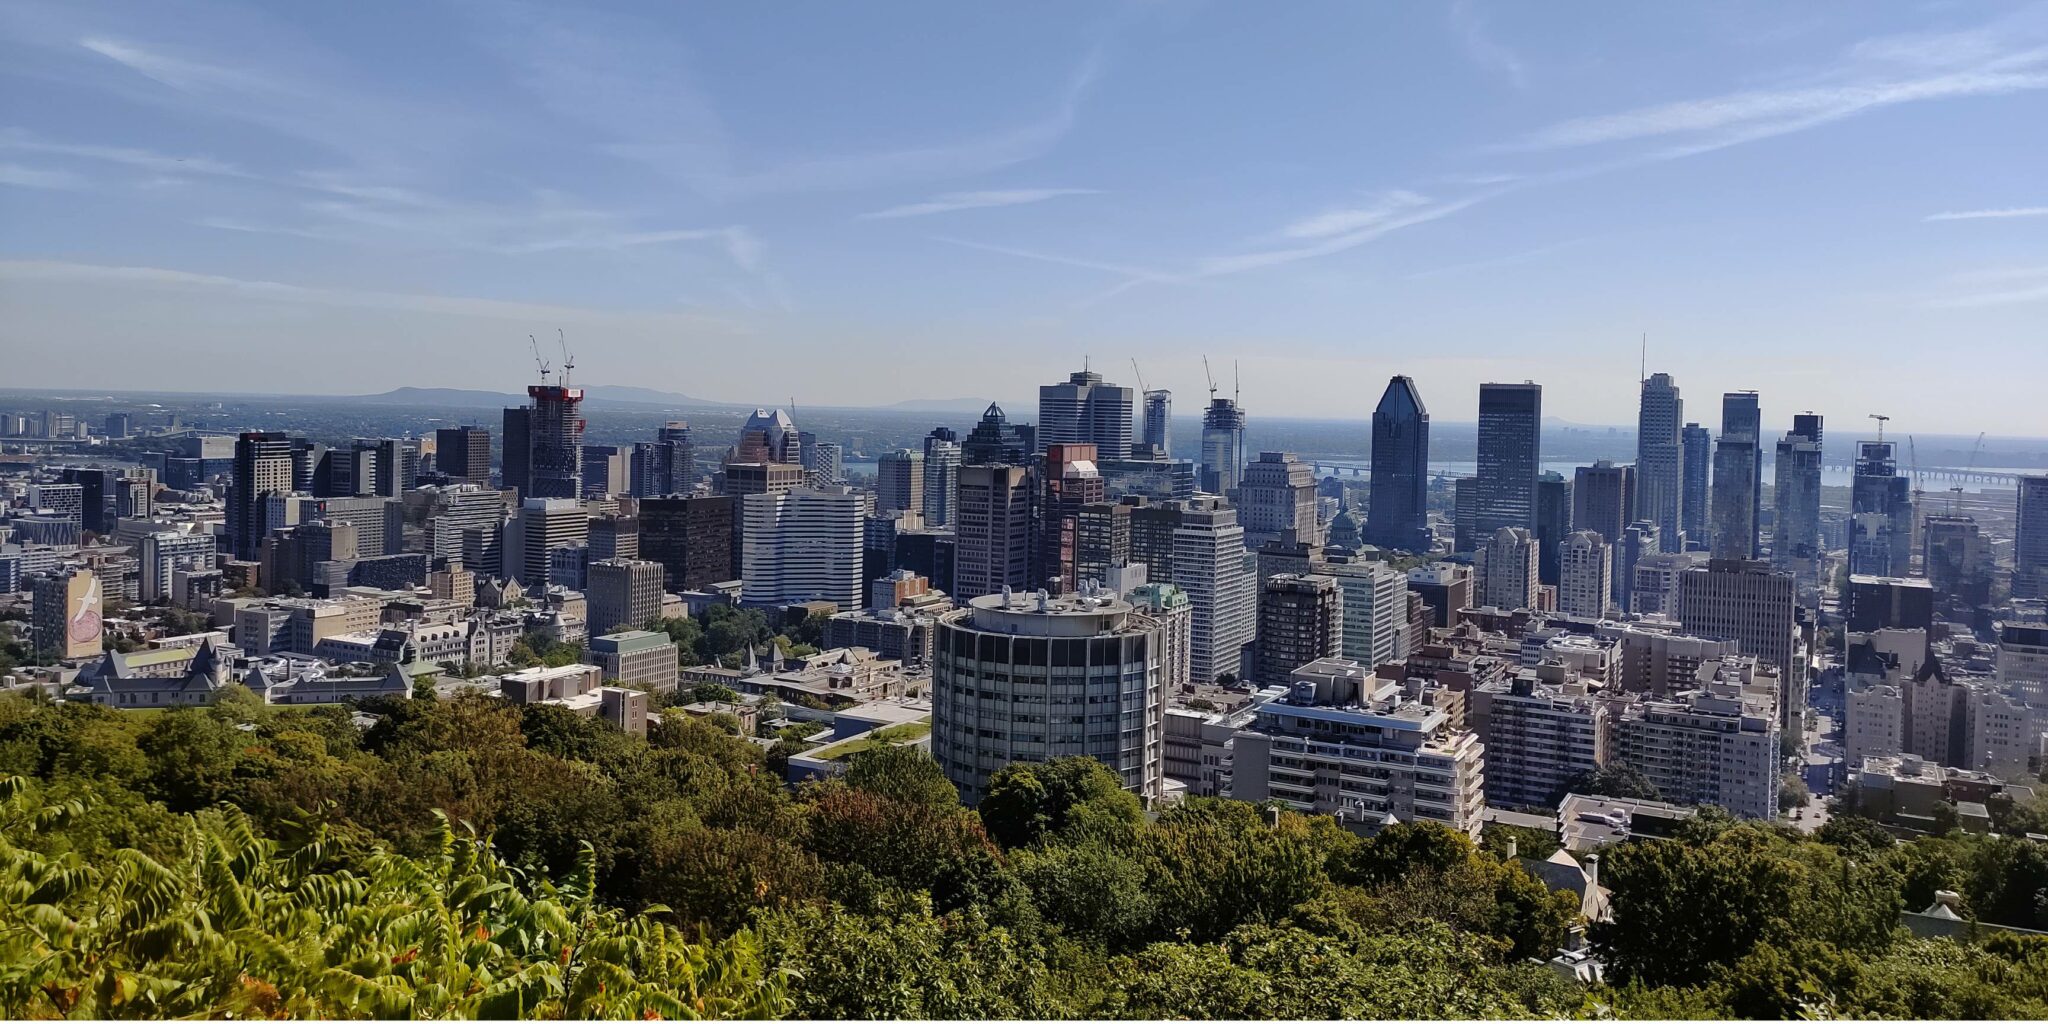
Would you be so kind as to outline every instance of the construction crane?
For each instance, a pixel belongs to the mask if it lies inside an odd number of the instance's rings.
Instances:
[[[1145,384],[1142,376],[1142,372],[1139,367],[1134,357],[1132,360],[1133,368],[1139,384],[1141,393],[1149,391]]]
[[[1918,511],[1924,508],[1922,501],[1924,492],[1921,486],[1920,476],[1917,463],[1917,452],[1913,436],[1909,434],[1908,439],[1910,477],[1912,481],[1912,488],[1913,504],[1916,514],[1925,514]]]
[[[566,387],[570,386],[570,372],[574,366],[572,353],[567,349],[565,334],[558,327],[558,342],[560,346],[563,358],[563,362],[559,382],[561,386]]]
[[[546,385],[551,373],[551,368],[541,355],[538,346],[537,340],[530,334],[529,339],[543,385]]]
[[[1876,420],[1878,423],[1878,440],[1881,444],[1883,438],[1884,425],[1891,417],[1883,414],[1869,414],[1869,418]]]
[[[1206,354],[1203,357],[1203,363],[1208,386],[1208,390],[1212,403],[1214,402],[1218,388],[1217,384],[1214,378]]]
[[[1974,470],[1974,466],[1980,455],[1986,434],[1981,432],[1974,445],[1964,471],[1965,477]],[[1962,483],[1958,483],[1949,488],[1950,494],[1948,506],[1948,515],[1955,516],[1957,503],[1965,489]]]

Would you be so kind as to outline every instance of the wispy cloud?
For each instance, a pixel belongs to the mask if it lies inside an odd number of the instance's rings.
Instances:
[[[0,130],[0,149],[109,163],[162,173],[246,177],[245,172],[231,164],[202,156],[177,156],[137,148],[60,142],[39,138],[19,129]]]
[[[739,334],[743,326],[719,317],[695,313],[623,311],[468,297],[306,286],[152,267],[96,265],[56,261],[0,261],[0,284],[16,282],[73,283],[151,287],[187,291],[231,293],[254,299],[301,304],[366,308],[531,322],[599,322],[623,319],[665,318],[679,325],[722,328]]]
[[[917,217],[976,209],[1013,206],[1042,202],[1050,199],[1068,196],[1100,194],[1098,190],[1074,188],[1038,188],[944,193],[926,201],[887,208],[858,215],[856,219],[887,219]]]
[[[1662,139],[1677,139],[1675,147],[1651,155],[1656,158],[1675,158],[1811,128],[1886,107],[1935,100],[1998,95],[2048,88],[2048,49],[2028,41],[2009,41],[1993,29],[1972,32],[1891,37],[1859,43],[1825,72],[1775,88],[1746,90],[1567,120],[1546,126],[1498,149],[1512,151],[1540,151]]]
[[[1496,40],[1491,34],[1485,16],[1468,0],[1458,0],[1450,6],[1451,25],[1471,59],[1481,67],[1504,76],[1519,90],[1528,86],[1525,64],[1516,53]]]
[[[1999,219],[2048,217],[2048,206],[1987,209],[1936,213],[1924,217],[1923,221],[1932,222],[1989,219]]]
[[[932,236],[934,240],[977,250],[1041,262],[1113,274],[1141,281],[1172,284],[1183,283],[1183,276],[1127,264],[1060,255],[1022,248],[974,241],[944,236]]]
[[[82,188],[87,183],[81,176],[62,170],[29,167],[10,163],[0,163],[0,185],[29,188],[58,190]]]
[[[1196,275],[1206,277],[1234,274],[1335,254],[1362,246],[1399,230],[1447,217],[1472,207],[1496,195],[1498,191],[1477,193],[1457,199],[1441,201],[1406,192],[1395,193],[1400,198],[1356,209],[1328,211],[1284,228],[1282,233],[1293,239],[1313,239],[1312,244],[1279,247],[1203,259],[1197,265]]]

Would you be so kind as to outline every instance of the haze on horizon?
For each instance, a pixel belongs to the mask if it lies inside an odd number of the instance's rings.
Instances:
[[[0,12],[0,385],[108,390],[360,394],[407,386],[516,390],[535,376],[525,337],[567,332],[584,383],[645,386],[717,400],[856,406],[983,395],[1013,402],[1089,361],[1115,382],[1173,388],[1183,414],[1203,402],[1202,354],[1228,387],[1234,362],[1251,415],[1364,418],[1392,372],[1413,375],[1436,418],[1470,421],[1481,380],[1543,382],[1546,414],[1589,425],[1634,422],[1639,345],[1684,388],[1689,418],[1717,427],[1721,391],[1758,389],[1769,432],[1807,408],[1852,431],[1881,411],[1903,432],[2048,436],[2048,135],[2026,127],[2048,123],[2048,3],[1808,8],[1759,3],[1551,8],[1504,4],[1376,5],[1041,4],[1026,8],[613,4],[600,11],[485,3],[406,5],[111,4],[25,0]]]

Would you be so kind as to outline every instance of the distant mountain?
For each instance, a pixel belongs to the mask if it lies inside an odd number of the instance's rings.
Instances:
[[[700,398],[680,393],[662,391],[645,387],[614,385],[594,385],[584,387],[587,401],[615,404],[627,404],[705,408],[753,408],[749,405]]]

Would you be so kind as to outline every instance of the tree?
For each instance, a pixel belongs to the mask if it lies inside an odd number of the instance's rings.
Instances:
[[[1570,793],[1585,795],[1648,800],[1661,800],[1661,792],[1641,771],[1623,760],[1616,759],[1572,780],[1557,797]]]
[[[1811,798],[1811,792],[1800,777],[1789,773],[1783,776],[1778,797],[1778,807],[1781,812],[1789,812],[1804,807]]]
[[[956,809],[959,805],[958,791],[929,754],[918,748],[904,745],[884,744],[870,747],[853,755],[843,777],[848,786],[858,790],[905,803],[942,811]]]
[[[1001,845],[1010,850],[1030,845],[1050,833],[1059,833],[1076,826],[1127,830],[1142,817],[1142,807],[1136,797],[1123,789],[1121,779],[1103,763],[1083,755],[1042,762],[1012,762],[991,776],[988,791],[978,806],[983,822]]]

